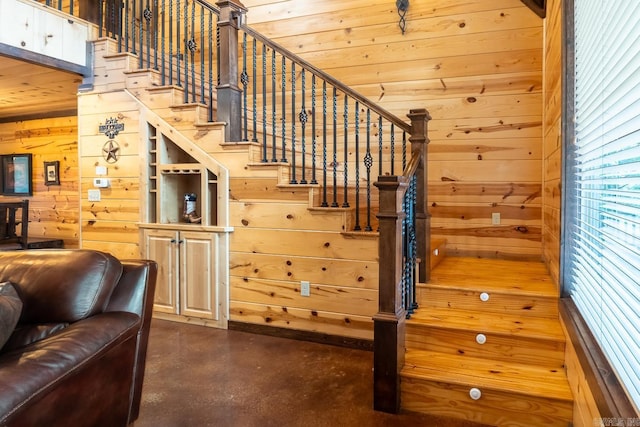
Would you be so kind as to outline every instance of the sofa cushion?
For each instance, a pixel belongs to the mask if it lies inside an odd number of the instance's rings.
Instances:
[[[18,325],[13,332],[2,348],[2,351],[9,351],[23,347],[46,338],[67,327],[70,324],[66,323],[52,323],[32,325]]]
[[[96,251],[79,249],[52,249],[48,250],[29,250],[6,252],[0,252],[0,281],[11,281],[22,299],[23,307],[20,324],[71,323],[104,311],[110,297],[122,274],[122,265],[116,258],[106,253]]]
[[[13,332],[20,317],[22,310],[22,302],[15,289],[12,284],[8,282],[0,283],[0,349],[3,347]]]

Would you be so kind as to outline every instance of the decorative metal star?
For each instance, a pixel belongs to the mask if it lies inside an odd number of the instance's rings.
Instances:
[[[112,140],[108,140],[104,145],[102,150],[103,152],[103,156],[108,163],[113,163],[117,162],[120,148],[116,141]]]

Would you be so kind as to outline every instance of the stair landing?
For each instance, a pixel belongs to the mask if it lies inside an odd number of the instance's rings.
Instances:
[[[572,418],[572,397],[564,367],[564,339],[557,312],[558,292],[543,263],[471,258],[445,257],[432,272],[430,283],[419,285],[417,295],[420,309],[406,323],[406,360],[402,375],[402,408],[406,410],[456,418],[496,426],[568,426]]]

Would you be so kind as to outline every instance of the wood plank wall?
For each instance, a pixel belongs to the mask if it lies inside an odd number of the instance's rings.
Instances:
[[[81,199],[82,219],[81,223],[83,248],[100,250],[109,252],[121,259],[140,258],[138,223],[141,219],[141,206],[140,183],[141,169],[139,113],[139,107],[131,97],[122,91],[104,92],[97,91],[80,95],[78,103],[81,116],[78,125],[79,143]],[[117,162],[107,162],[103,151],[110,138],[99,131],[99,126],[113,118],[123,125],[125,129],[112,139],[118,145]],[[95,178],[109,178],[109,187],[100,189],[101,201],[88,201],[88,191],[98,189],[92,184]],[[107,170],[107,176],[97,176],[96,166],[104,166]],[[122,74],[114,71],[113,75],[119,74],[116,78],[123,79]]]
[[[0,154],[32,153],[33,181],[33,196],[27,197],[30,201],[29,226],[29,235],[34,236],[63,239],[66,248],[75,248],[79,246],[79,201],[77,116],[30,120],[0,124]],[[60,161],[60,185],[45,185],[44,174],[44,161]],[[0,200],[22,198],[13,196],[0,196]]]
[[[562,35],[562,0],[551,0],[547,6],[547,17],[545,21],[545,56],[544,79],[544,105],[543,184],[543,254],[550,273],[555,283],[559,285],[560,241],[561,174],[562,170],[562,72],[562,48],[563,44]]]
[[[492,257],[541,259],[542,250],[542,71],[543,33],[542,20],[518,0],[484,1],[431,0],[427,2],[412,2],[406,17],[406,33],[402,34],[398,25],[398,14],[393,0],[318,1],[284,0],[244,0],[248,10],[247,21],[251,26],[399,116],[404,117],[410,108],[428,108],[433,118],[430,124],[430,200],[434,236],[448,238],[450,252],[456,255],[478,255]],[[501,214],[501,225],[492,225],[491,215],[494,211]]]

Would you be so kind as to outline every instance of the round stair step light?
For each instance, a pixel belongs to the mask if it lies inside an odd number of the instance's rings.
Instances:
[[[485,292],[482,292],[480,295],[480,300],[484,302],[487,302],[490,298],[489,294]]]
[[[477,334],[476,338],[476,342],[479,344],[485,344],[487,339],[485,335],[480,333],[481,334]]]
[[[472,400],[478,400],[480,399],[482,394],[480,389],[474,387],[470,389],[469,394]]]
[[[436,248],[433,252],[434,256],[438,256],[439,254],[439,249]]]

